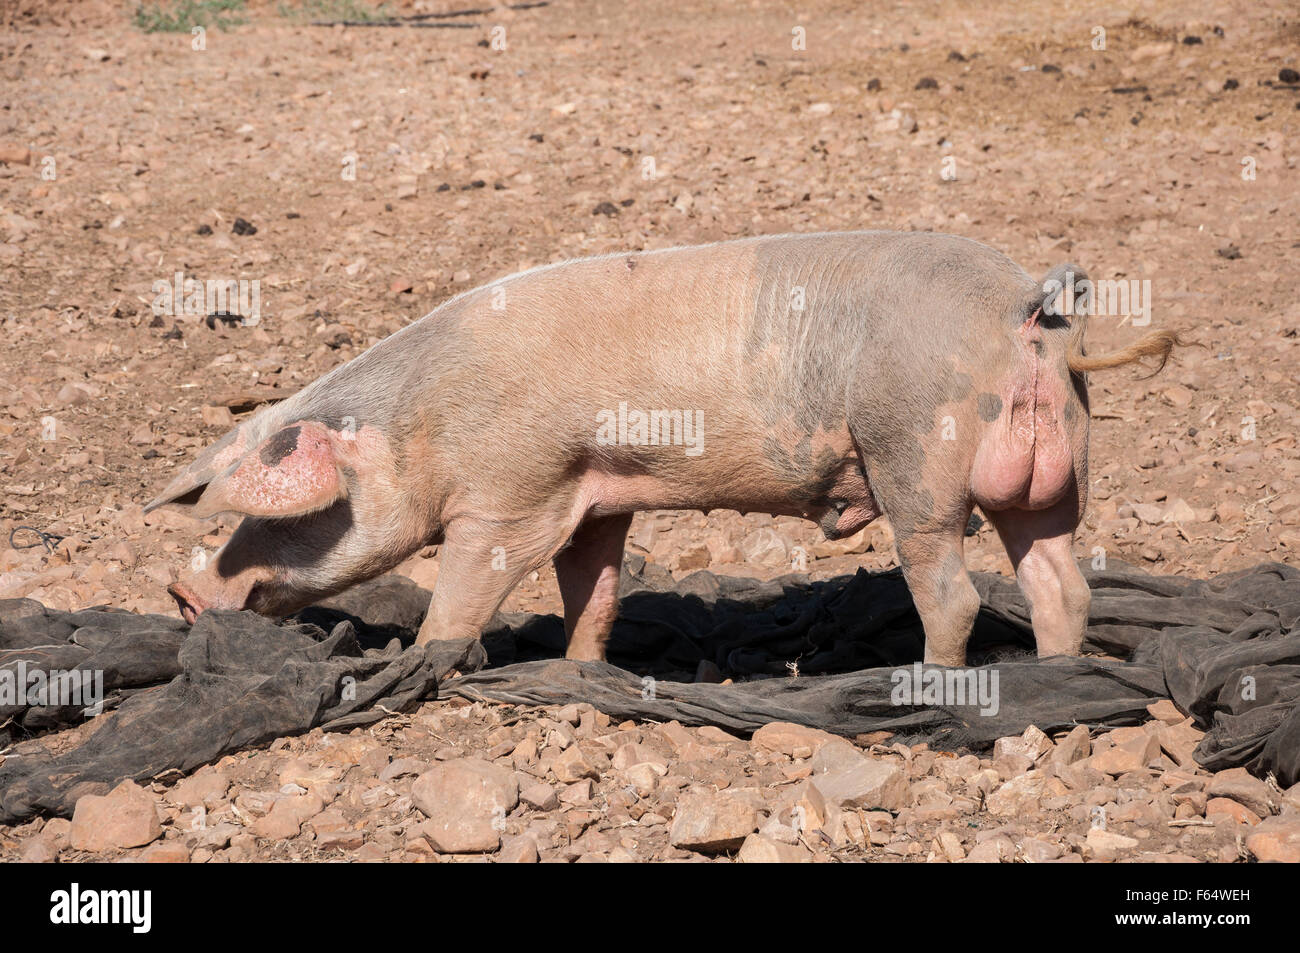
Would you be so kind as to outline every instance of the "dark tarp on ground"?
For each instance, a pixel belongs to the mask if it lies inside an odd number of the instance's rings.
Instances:
[[[1044,730],[1141,722],[1150,701],[1167,696],[1208,730],[1196,758],[1213,770],[1242,764],[1287,786],[1300,780],[1300,570],[1273,563],[1203,581],[1151,576],[1123,565],[1085,573],[1094,592],[1086,650],[1122,657],[1035,660],[1027,606],[1013,582],[994,574],[974,574],[983,605],[970,646],[970,664],[998,682],[997,711],[973,699],[966,705],[895,705],[895,675],[922,657],[922,630],[900,573],[864,573],[813,583],[798,575],[764,583],[700,571],[680,581],[631,556],[624,572],[622,605],[606,664],[564,662],[562,623],[554,616],[500,615],[484,636],[483,650],[468,642],[434,644],[428,652],[410,646],[429,594],[402,577],[382,577],[277,625],[247,613],[206,612],[192,628],[170,618],[97,610],[61,614],[29,600],[0,601],[0,668],[100,669],[105,672],[106,705],[120,710],[79,747],[53,757],[33,742],[15,745],[0,768],[0,820],[11,822],[38,812],[69,813],[78,795],[104,790],[122,778],[147,779],[171,768],[187,771],[227,753],[319,726],[337,730],[367,724],[438,692],[524,704],[591,703],[613,716],[714,724],[745,735],[770,720],[800,722],[847,736],[887,729],[906,741],[979,748],[1033,724]],[[81,719],[78,708],[1,707],[11,741]],[[743,680],[728,686],[690,682],[702,659]]]

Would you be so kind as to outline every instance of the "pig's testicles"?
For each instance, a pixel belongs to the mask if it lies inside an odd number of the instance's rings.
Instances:
[[[1075,476],[1074,448],[1079,442],[1072,437],[1067,419],[1072,416],[1077,424],[1080,416],[1069,409],[1074,396],[1068,374],[1063,376],[1064,355],[1049,353],[1034,315],[1017,332],[1022,344],[1012,370],[996,392],[1001,405],[982,436],[971,476],[973,499],[988,512],[1009,509],[1042,510],[1056,503],[1072,490]],[[1086,448],[1086,430],[1082,442]]]

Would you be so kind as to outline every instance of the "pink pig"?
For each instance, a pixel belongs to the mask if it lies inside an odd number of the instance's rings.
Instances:
[[[1085,373],[1152,357],[1162,366],[1178,337],[1152,333],[1114,355],[1085,357],[1082,348],[1087,296],[1071,310],[1057,306],[1062,286],[1088,287],[1081,268],[1061,265],[1039,283],[999,252],[965,238],[923,233],[861,232],[763,237],[704,246],[576,260],[513,275],[458,296],[284,402],[260,412],[199,455],[147,508],[176,503],[202,518],[227,510],[247,517],[207,569],[170,588],[187,620],[214,606],[282,616],[391,568],[426,544],[440,544],[440,573],[418,640],[475,638],[522,577],[553,559],[564,604],[569,658],[601,660],[616,612],[619,570],[632,513],[650,509],[735,509],[815,520],[830,539],[852,534],[883,513],[891,519],[899,559],[924,626],[927,661],[960,666],[980,600],[963,564],[963,532],[973,507],[980,506],[999,532],[1028,599],[1039,655],[1079,653],[1090,595],[1070,551],[1086,503],[1089,415]]]

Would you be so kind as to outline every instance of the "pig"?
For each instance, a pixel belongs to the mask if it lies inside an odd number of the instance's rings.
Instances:
[[[1089,415],[1086,373],[1150,359],[1163,367],[1178,337],[1154,332],[1112,355],[1085,355],[1086,295],[1069,307],[1063,288],[1088,287],[1086,272],[1067,263],[1037,282],[1005,255],[969,239],[938,233],[861,232],[772,236],[563,262],[512,275],[456,296],[280,404],[266,408],[206,449],[146,508],[175,505],[202,519],[227,511],[245,518],[207,568],[169,588],[187,621],[209,608],[249,609],[278,618],[390,569],[424,546],[439,545],[439,573],[417,643],[477,637],[521,578],[553,560],[563,604],[568,658],[602,660],[615,615],[625,539],[634,512],[653,509],[754,511],[813,520],[829,539],[849,536],[884,514],[893,526],[897,556],[924,628],[926,662],[960,667],[980,601],[963,561],[964,530],[976,505],[996,527],[1029,605],[1039,656],[1079,653],[1091,596],[1070,550],[1087,502]]]

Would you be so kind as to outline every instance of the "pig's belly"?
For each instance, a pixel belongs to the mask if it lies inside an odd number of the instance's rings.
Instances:
[[[722,509],[802,517],[817,523],[830,540],[851,535],[882,515],[855,455],[842,461],[833,472],[816,477],[810,473],[808,481],[793,481],[753,468],[744,482],[731,482],[703,472],[693,478],[682,474],[624,473],[590,470],[582,476],[582,495],[588,515],[597,516],[657,509],[695,509],[705,512]]]

